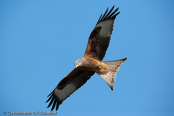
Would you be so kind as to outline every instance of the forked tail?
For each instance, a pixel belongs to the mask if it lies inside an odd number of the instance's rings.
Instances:
[[[111,90],[113,90],[114,82],[115,84],[116,74],[119,69],[121,65],[121,64],[125,62],[127,58],[124,58],[124,59],[112,61],[102,61],[102,63],[106,64],[110,71],[106,73],[96,73],[101,77],[102,77],[106,83],[110,86]]]

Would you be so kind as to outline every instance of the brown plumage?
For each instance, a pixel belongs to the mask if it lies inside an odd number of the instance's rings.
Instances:
[[[114,81],[115,83],[116,74],[118,70],[121,65],[127,58],[119,60],[113,61],[102,61],[106,53],[107,48],[108,48],[113,28],[114,21],[116,17],[120,12],[118,12],[118,7],[115,11],[114,9],[114,5],[108,13],[108,7],[107,9],[104,14],[105,15],[101,15],[96,25],[90,35],[88,41],[87,47],[84,56],[75,62],[75,64],[76,68],[73,70],[66,76],[62,79],[54,90],[48,95],[49,99],[45,102],[51,101],[50,102],[48,106],[49,107],[52,105],[51,111],[52,110],[56,107],[56,111],[61,103],[68,97],[79,88],[84,85],[87,81],[95,72],[102,77],[105,81],[110,87],[113,91]]]

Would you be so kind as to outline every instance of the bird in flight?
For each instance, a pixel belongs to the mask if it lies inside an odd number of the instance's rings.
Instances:
[[[56,106],[57,111],[59,107],[66,98],[67,98],[74,92],[86,83],[91,77],[95,72],[108,84],[112,91],[115,81],[117,72],[122,63],[124,63],[127,58],[121,59],[122,60],[108,61],[102,61],[106,53],[107,48],[108,48],[111,37],[111,36],[113,29],[114,19],[115,21],[116,17],[120,12],[117,12],[119,8],[118,8],[114,10],[114,6],[108,11],[108,7],[107,9],[103,15],[101,14],[100,18],[98,20],[96,25],[90,35],[88,41],[87,47],[84,56],[76,61],[74,70],[73,70],[59,82],[55,89],[48,95],[49,99],[45,102],[50,102],[48,105],[49,108],[52,104],[51,112]]]

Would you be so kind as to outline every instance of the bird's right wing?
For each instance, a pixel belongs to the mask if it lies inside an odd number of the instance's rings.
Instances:
[[[89,38],[88,41],[87,47],[85,53],[84,57],[89,56],[98,58],[100,61],[104,58],[107,48],[108,48],[111,37],[111,33],[112,35],[114,21],[116,17],[120,12],[116,12],[118,11],[118,8],[114,10],[114,5],[108,13],[108,8],[105,12],[103,16],[102,13],[95,27],[91,33]]]
[[[55,107],[56,105],[56,110],[57,110],[60,104],[68,97],[79,88],[84,85],[87,81],[95,72],[87,71],[82,71],[78,68],[76,68],[65,77],[61,80],[57,86],[48,96],[49,98],[46,102],[50,101],[49,105],[48,106],[49,108],[52,104],[51,112]]]

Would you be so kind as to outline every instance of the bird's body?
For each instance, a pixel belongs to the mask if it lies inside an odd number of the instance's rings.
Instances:
[[[66,76],[61,80],[53,91],[48,95],[49,99],[45,102],[51,101],[50,102],[48,106],[49,108],[52,104],[52,111],[56,106],[56,111],[61,103],[74,92],[86,83],[91,77],[95,73],[97,73],[100,77],[104,79],[104,81],[108,84],[112,91],[115,81],[117,72],[122,63],[124,63],[127,58],[121,59],[122,60],[108,61],[102,61],[106,53],[107,48],[108,48],[113,28],[114,21],[116,17],[120,12],[118,12],[118,7],[117,9],[113,11],[114,7],[114,5],[108,13],[108,8],[105,12],[104,15],[101,15],[96,25],[90,35],[88,41],[87,47],[84,56],[76,61],[75,64],[76,68],[75,68]]]
[[[109,72],[109,68],[103,63],[96,59],[89,57],[84,57],[86,58],[82,57],[81,59],[78,59],[82,61],[83,66],[81,66],[77,65],[79,66],[75,65],[75,66],[81,69],[81,70],[92,71],[99,73],[105,73]],[[90,64],[92,65],[89,65]]]

